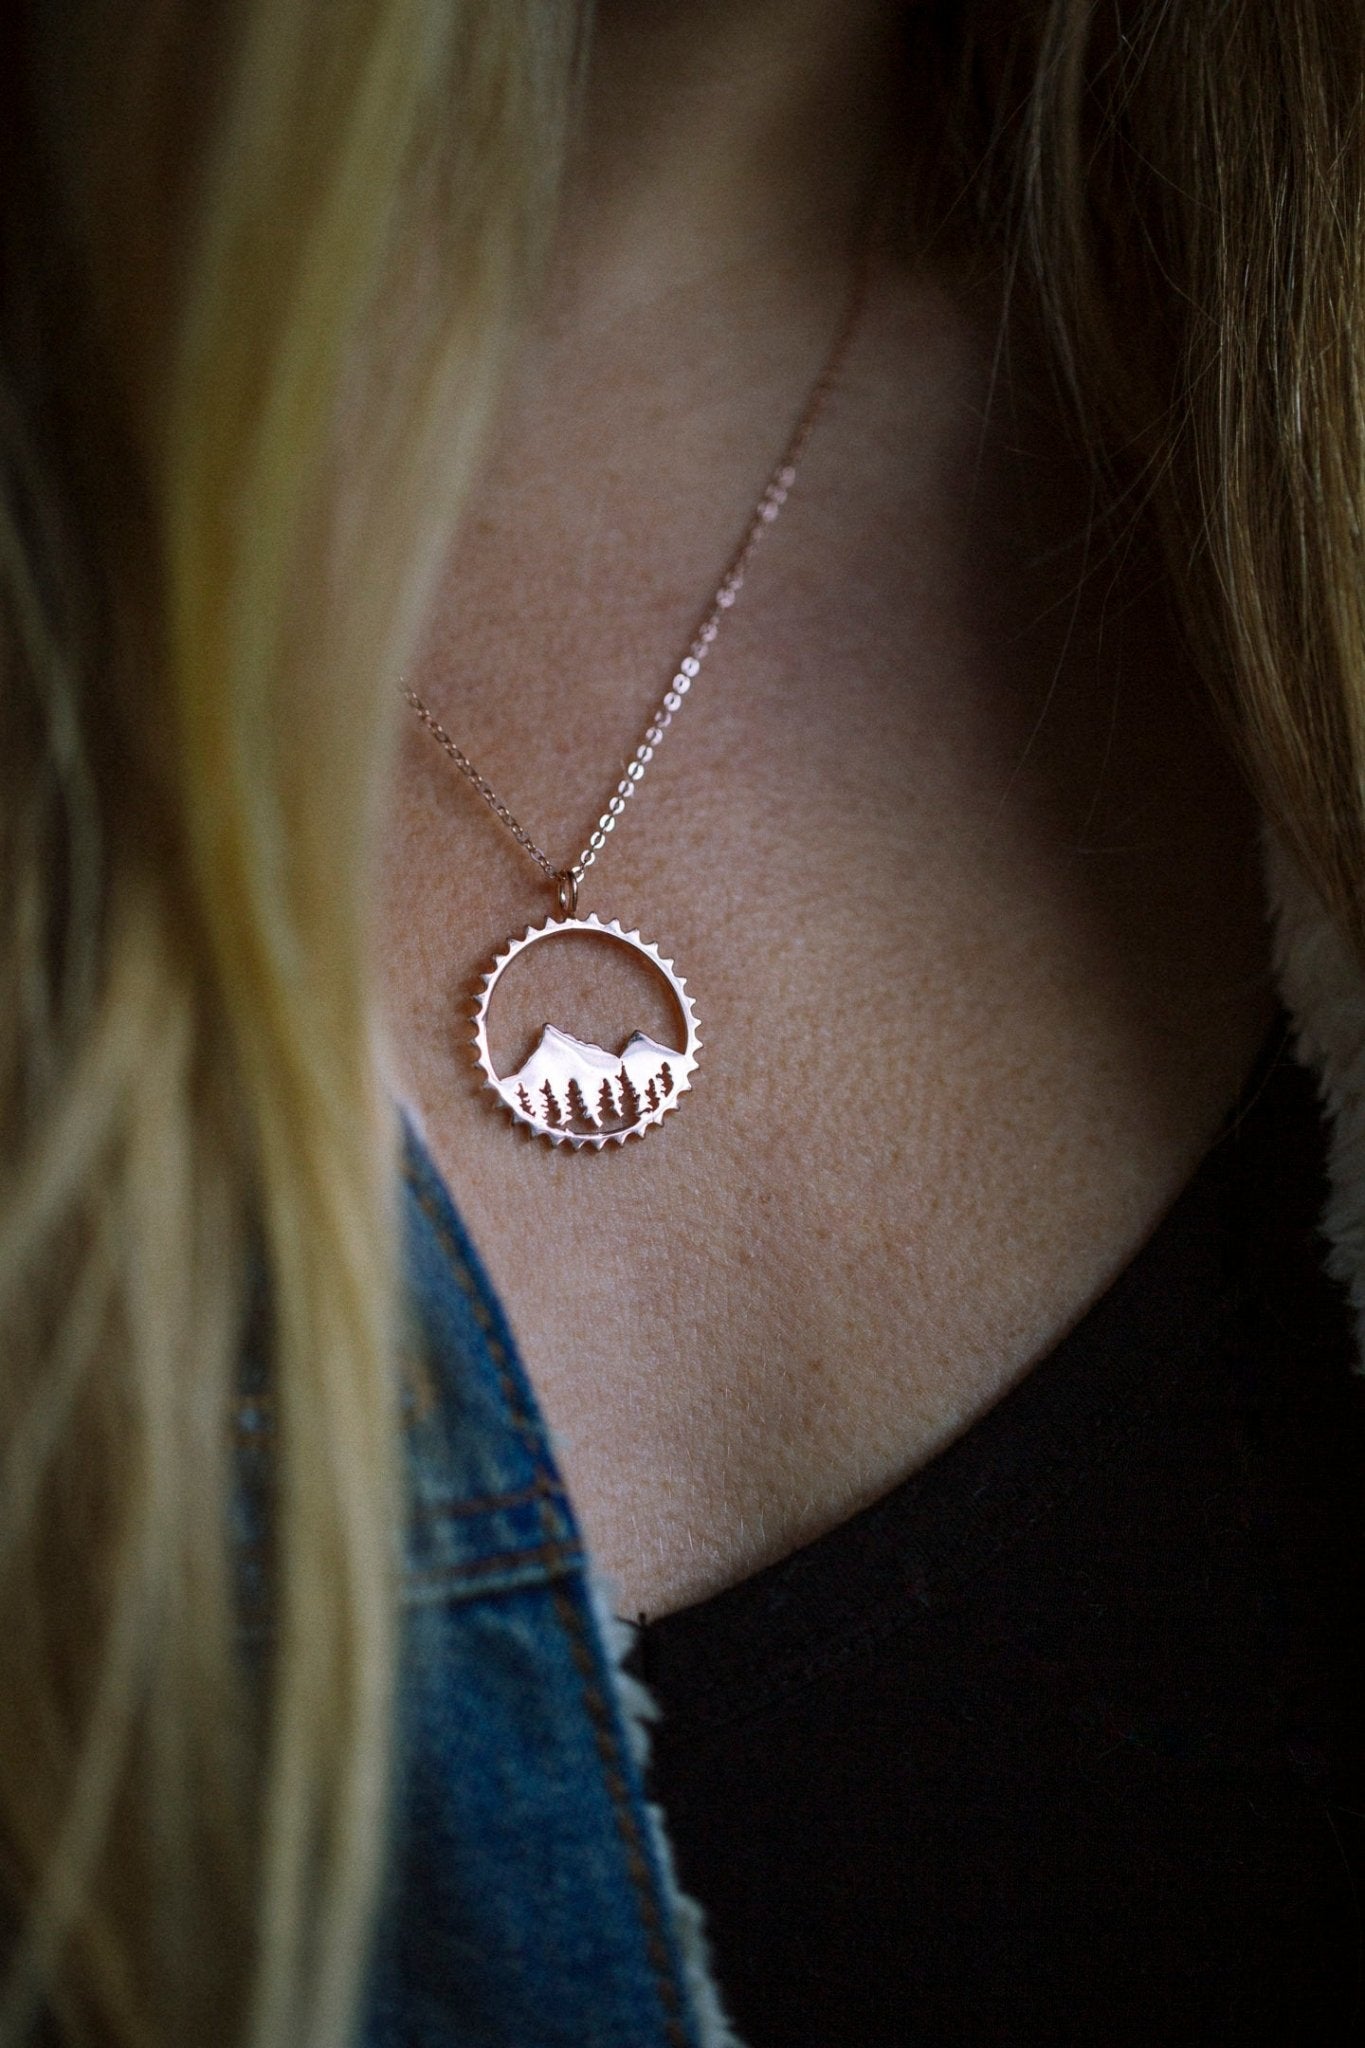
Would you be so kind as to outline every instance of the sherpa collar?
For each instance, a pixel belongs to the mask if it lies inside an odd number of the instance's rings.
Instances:
[[[1329,1247],[1328,1270],[1348,1287],[1356,1322],[1359,1371],[1365,1372],[1365,978],[1335,926],[1277,837],[1267,828],[1262,842],[1279,989],[1293,1023],[1298,1057],[1315,1072],[1329,1119],[1329,1195],[1321,1225]]]

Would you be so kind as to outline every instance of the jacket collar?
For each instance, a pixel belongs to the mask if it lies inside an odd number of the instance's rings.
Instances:
[[[1263,834],[1264,863],[1278,987],[1293,1024],[1298,1058],[1315,1072],[1329,1122],[1328,1167],[1329,1193],[1321,1224],[1328,1246],[1328,1271],[1347,1286],[1357,1329],[1358,1371],[1365,1371],[1365,976],[1316,894],[1268,825]]]

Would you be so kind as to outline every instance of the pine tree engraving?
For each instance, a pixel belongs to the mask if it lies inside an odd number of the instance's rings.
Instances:
[[[567,1093],[568,1103],[568,1120],[584,1126],[592,1127],[593,1121],[581,1088],[576,1077],[570,1077]]]
[[[494,1077],[505,1102],[521,1117],[555,1136],[558,1143],[569,1137],[578,1146],[590,1135],[599,1145],[607,1133],[617,1137],[660,1121],[686,1083],[692,1062],[690,1054],[668,1051],[641,1030],[634,1030],[619,1051],[577,1037],[548,1022],[519,1072]],[[686,1062],[680,1079],[679,1062]]]

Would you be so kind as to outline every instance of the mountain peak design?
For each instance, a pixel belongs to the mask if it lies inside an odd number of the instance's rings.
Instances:
[[[498,1081],[499,1090],[509,1105],[554,1128],[600,1129],[606,1126],[630,1125],[663,1104],[676,1090],[684,1059],[637,1029],[615,1054],[594,1043],[585,1042],[547,1022],[530,1056],[515,1073]]]

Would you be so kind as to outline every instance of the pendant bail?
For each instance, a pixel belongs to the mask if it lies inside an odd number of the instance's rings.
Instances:
[[[571,868],[560,871],[554,878],[559,913],[562,918],[576,918],[579,880],[577,873]]]

